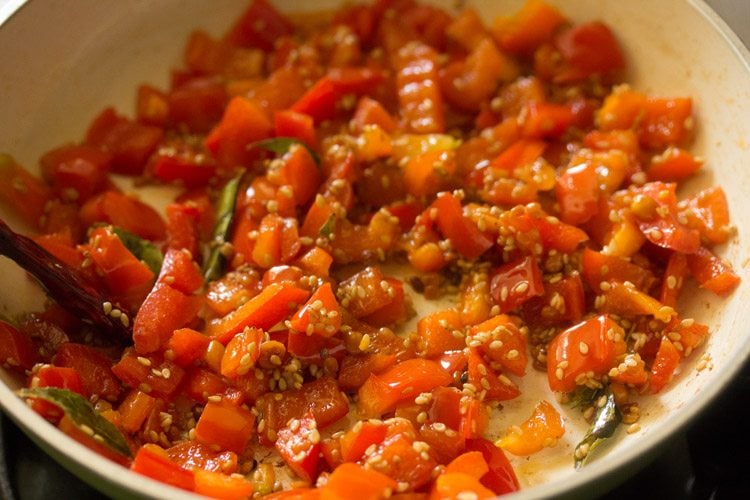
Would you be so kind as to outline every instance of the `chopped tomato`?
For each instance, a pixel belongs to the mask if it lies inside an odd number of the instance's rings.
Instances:
[[[30,370],[39,358],[39,354],[30,338],[19,331],[12,325],[4,321],[0,321],[0,363],[17,371]]]
[[[551,39],[556,28],[566,21],[565,17],[554,7],[541,0],[527,0],[522,8],[511,16],[498,16],[495,20],[491,29],[493,35],[502,49],[511,53],[523,55],[530,54],[543,43]]]
[[[134,471],[157,480],[182,489],[193,491],[195,484],[194,473],[181,467],[170,459],[166,451],[157,445],[153,444],[147,444],[139,448],[139,449],[130,467]]]
[[[112,155],[112,171],[127,175],[138,175],[142,173],[149,156],[157,147],[163,136],[163,130],[157,127],[134,122],[117,114],[113,108],[107,108],[93,121],[88,130],[86,137],[87,144],[97,147]]]
[[[358,405],[363,414],[374,417],[378,417],[394,408],[398,402],[413,398],[420,393],[428,391],[436,387],[447,385],[452,381],[452,377],[435,361],[420,359],[410,359],[400,363],[378,376],[372,374],[358,392],[359,398]]]
[[[697,280],[700,286],[713,292],[719,295],[725,295],[729,293],[739,285],[740,279],[726,262],[704,247],[700,247],[695,253],[687,256],[688,267],[692,276]]]
[[[519,484],[512,466],[502,451],[489,441],[483,438],[466,440],[466,451],[480,451],[489,467],[489,472],[479,479],[484,485],[499,495],[512,492],[519,490]]]
[[[617,356],[625,352],[624,333],[621,327],[605,314],[580,323],[558,334],[548,346],[547,359],[547,369],[549,385],[552,390],[568,392],[573,390],[577,385],[585,383],[590,372],[593,376],[600,376],[608,373],[614,365],[614,361]]]
[[[533,297],[543,294],[544,288],[541,279],[541,273],[534,257],[527,257],[517,261],[502,265],[494,271],[490,283],[490,292],[494,301],[500,308],[500,312],[509,312]]]
[[[229,450],[242,455],[248,441],[255,431],[255,416],[247,409],[225,401],[215,402],[209,401],[205,407],[195,428],[196,439],[204,444],[217,445],[222,449]]]
[[[539,451],[545,447],[555,446],[557,442],[564,434],[564,423],[561,415],[549,402],[543,400],[535,407],[531,416],[518,426],[514,426],[507,431],[505,436],[498,441],[497,446],[515,455],[526,456]]]

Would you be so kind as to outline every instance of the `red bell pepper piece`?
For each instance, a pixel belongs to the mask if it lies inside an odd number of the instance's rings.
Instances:
[[[312,413],[308,413],[300,419],[292,419],[289,425],[278,431],[275,447],[290,469],[299,477],[307,482],[313,482],[317,476],[318,463],[320,455],[320,436],[315,419]]]
[[[404,361],[394,366],[378,376],[372,374],[358,392],[358,407],[365,416],[378,417],[394,408],[398,402],[414,398],[422,392],[427,392],[439,386],[445,386],[451,383],[452,377],[437,362],[418,358]]]
[[[113,108],[107,108],[95,119],[88,129],[85,142],[112,154],[112,171],[118,173],[126,175],[141,175],[149,157],[161,141],[163,137],[163,132],[161,128],[134,122],[117,114]]]
[[[293,26],[290,21],[266,0],[253,0],[249,7],[236,22],[226,36],[226,40],[235,45],[257,47],[266,51],[271,51],[274,47],[276,40],[293,32]]]
[[[308,298],[309,292],[305,290],[291,286],[274,283],[266,287],[257,295],[223,318],[210,322],[207,328],[207,334],[225,344],[236,334],[242,331],[246,327],[254,327],[267,330],[290,315],[294,308],[290,308],[290,304],[299,304]]]
[[[26,370],[30,370],[39,359],[39,354],[37,349],[28,336],[22,333],[12,325],[4,321],[0,320],[0,362],[17,371],[23,372]]]
[[[164,483],[193,492],[195,486],[194,473],[181,467],[170,459],[165,450],[154,444],[144,444],[138,451],[131,465],[131,470],[152,478]]]
[[[533,297],[544,294],[544,289],[541,277],[541,272],[534,257],[527,257],[502,265],[493,272],[490,283],[490,294],[502,313],[509,312]]]
[[[221,120],[210,132],[204,142],[205,146],[214,156],[221,165],[228,168],[233,168],[239,165],[248,165],[252,159],[254,152],[248,150],[248,146],[254,142],[264,139],[270,136],[273,130],[273,126],[266,112],[255,102],[242,97],[234,97],[227,106]]]
[[[474,259],[480,256],[494,244],[493,240],[482,233],[477,227],[475,223],[463,215],[462,208],[459,200],[450,193],[441,193],[433,203],[431,207],[437,209],[436,223],[441,232],[463,256],[469,259]]]
[[[111,369],[112,361],[98,350],[87,345],[72,343],[67,343],[60,345],[52,361],[56,366],[73,368],[80,376],[86,392],[90,395],[96,395],[109,401],[117,400],[121,392],[120,382],[115,376]]]
[[[133,328],[133,338],[136,350],[141,354],[146,354],[154,352],[165,346],[174,331],[187,325],[195,318],[201,306],[202,300],[197,296],[190,296],[166,284],[158,283],[145,299],[136,316]]]
[[[204,409],[195,428],[196,438],[199,442],[210,445],[217,445],[222,449],[228,450],[240,454],[244,452],[247,443],[255,431],[255,415],[241,406],[237,406],[225,401],[220,402],[208,402]]]

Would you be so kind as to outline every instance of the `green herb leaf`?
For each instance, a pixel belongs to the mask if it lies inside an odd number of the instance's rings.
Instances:
[[[570,394],[570,398],[567,404],[572,408],[583,408],[592,405],[604,392],[598,389],[594,389],[584,386],[578,386],[574,392]]]
[[[229,238],[234,216],[236,201],[240,184],[244,171],[226,183],[222,190],[218,201],[217,214],[217,221],[214,230],[210,253],[204,264],[203,274],[206,281],[211,281],[221,277],[226,262],[226,258],[221,251],[224,244]]]
[[[333,232],[336,219],[336,216],[333,214],[331,214],[326,221],[319,231],[320,236],[327,238]]]
[[[317,165],[320,165],[321,160],[315,151],[305,143],[295,138],[287,137],[277,137],[255,142],[248,145],[248,149],[254,149],[258,148],[273,152],[278,155],[282,155],[289,151],[291,146],[297,144],[301,145],[307,149]]]
[[[82,396],[69,390],[51,387],[29,388],[19,390],[18,395],[23,398],[31,398],[42,399],[60,407],[76,426],[87,434],[92,430],[94,439],[100,442],[115,452],[131,459],[132,454],[123,435],[114,425],[99,414],[88,400]],[[95,436],[100,436],[100,439]]]
[[[593,450],[606,439],[612,436],[622,420],[621,412],[615,402],[614,394],[608,389],[603,397],[607,398],[604,405],[598,408],[593,422],[589,430],[580,443],[576,446],[574,455],[575,461],[575,468],[578,469],[585,465]]]
[[[152,243],[120,227],[112,226],[112,230],[118,237],[129,251],[140,260],[142,260],[157,276],[160,272],[163,260],[163,256],[160,250]]]

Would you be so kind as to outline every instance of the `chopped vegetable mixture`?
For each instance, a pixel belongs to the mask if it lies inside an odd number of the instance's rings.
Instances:
[[[732,237],[726,198],[718,186],[684,197],[677,185],[701,170],[703,160],[689,151],[695,122],[691,97],[649,96],[625,84],[626,58],[612,28],[596,20],[577,25],[542,0],[529,0],[519,11],[484,20],[471,6],[454,13],[410,0],[380,0],[294,21],[264,0],[254,0],[223,37],[196,30],[186,43],[182,67],[173,71],[168,89],[140,85],[132,118],[109,107],[94,118],[83,140],[55,148],[40,157],[40,179],[7,155],[0,155],[0,201],[28,226],[29,239],[0,224],[0,250],[36,277],[52,299],[45,310],[0,322],[0,360],[27,381],[19,395],[60,430],[132,470],[183,489],[219,498],[348,498],[486,498],[518,490],[519,483],[506,453],[523,457],[555,445],[565,432],[565,421],[581,411],[592,427],[570,458],[571,467],[583,465],[595,447],[624,424],[630,433],[638,429],[640,395],[666,390],[679,365],[704,343],[709,328],[679,314],[679,297],[687,280],[724,297],[740,280],[714,249]],[[510,427],[495,443],[487,437],[489,419],[514,397],[537,404],[529,418]],[[182,191],[161,213],[118,183],[127,176],[143,184],[179,185]],[[549,393],[522,393],[520,381],[533,369],[547,374]]]

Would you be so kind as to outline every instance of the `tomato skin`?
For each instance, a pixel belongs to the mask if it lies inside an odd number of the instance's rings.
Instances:
[[[144,422],[156,406],[156,402],[155,398],[141,391],[134,389],[125,398],[118,408],[118,412],[121,414],[120,426],[127,431],[131,433],[135,433],[140,430]]]
[[[176,150],[162,147],[151,157],[147,170],[157,179],[165,183],[179,182],[190,188],[205,186],[216,174],[216,165],[210,157],[202,157],[188,150]]]
[[[541,0],[530,0],[517,12],[509,16],[498,16],[493,23],[491,30],[501,49],[512,54],[529,55],[538,47],[546,41],[551,39],[557,27],[566,22],[565,17],[554,7]]]
[[[635,190],[637,194],[656,205],[655,214],[643,214],[635,213],[638,225],[644,236],[655,245],[687,254],[694,254],[700,246],[700,235],[698,231],[683,224],[678,220],[677,212],[676,183],[650,182]]]
[[[39,353],[29,337],[19,331],[12,325],[4,321],[0,320],[0,362],[19,372],[30,370],[39,359]]]
[[[133,327],[133,337],[136,350],[142,354],[153,353],[165,345],[175,330],[187,326],[196,316],[202,302],[199,296],[189,296],[182,292],[165,284],[158,283],[148,295],[136,315]]]
[[[516,385],[508,377],[502,377],[486,363],[478,350],[473,348],[468,357],[468,368],[467,370],[469,382],[473,384],[479,391],[486,391],[484,400],[491,401],[504,401],[514,399],[520,395],[520,391]],[[524,355],[524,365],[526,360]]]
[[[337,333],[341,325],[341,314],[338,303],[335,297],[330,283],[325,283],[312,294],[305,305],[291,318],[291,327],[298,331],[307,334],[315,334],[327,337],[331,337]]]
[[[194,472],[194,479],[195,483],[194,490],[197,494],[215,498],[230,500],[248,498],[253,492],[253,483],[247,478],[224,473],[208,471],[201,469],[196,469]]]
[[[320,455],[320,436],[315,419],[311,413],[307,413],[303,418],[291,420],[296,423],[294,427],[290,426],[279,429],[276,441],[276,448],[281,456],[292,471],[303,480],[309,483],[313,482],[317,476],[318,462]]]
[[[73,343],[65,343],[59,347],[53,359],[53,363],[57,366],[73,368],[80,376],[86,392],[91,395],[95,394],[104,399],[111,401],[116,401],[121,392],[121,386],[111,369],[112,361],[95,348],[86,345]]]
[[[143,171],[149,156],[156,148],[162,139],[164,133],[160,128],[131,121],[117,114],[113,108],[107,108],[93,121],[87,132],[86,143],[99,148],[112,154],[112,172],[128,175],[140,175]]]
[[[564,222],[575,225],[581,224],[587,221],[597,213],[599,201],[599,184],[596,177],[595,165],[589,163],[585,163],[567,168],[557,179],[555,189],[556,196],[561,208],[561,217]]]
[[[591,289],[598,291],[602,281],[617,281],[621,283],[628,281],[634,284],[636,289],[648,292],[655,285],[657,281],[652,272],[637,265],[622,257],[607,255],[585,247],[582,258],[582,276]]]
[[[407,50],[400,50],[394,65],[397,71],[396,84],[398,90],[400,114],[407,130],[417,133],[441,133],[445,127],[445,119],[441,94],[439,90],[437,64],[437,54],[433,48],[423,44],[415,44]],[[421,104],[427,100],[431,102],[433,106],[426,107]]]
[[[156,210],[137,199],[115,191],[109,190],[89,199],[81,208],[80,217],[85,226],[103,222],[117,226],[144,238],[155,241],[162,240],[165,235],[165,225],[163,220]]]
[[[139,449],[130,467],[134,471],[157,480],[188,491],[193,491],[195,483],[193,472],[182,468],[176,463],[170,459],[165,450],[154,444],[146,444]]]
[[[490,292],[493,299],[500,308],[501,313],[509,312],[533,297],[544,294],[544,288],[541,277],[541,273],[535,258],[531,256],[503,265],[493,271],[490,283]]]
[[[185,127],[190,131],[196,133],[207,133],[219,121],[226,105],[227,97],[224,83],[219,79],[212,77],[197,77],[184,82],[172,90],[167,97],[169,113],[169,121],[173,127]]]
[[[542,296],[532,298],[523,305],[523,316],[528,325],[539,325],[550,326],[570,322],[575,323],[579,322],[587,310],[582,279],[578,272],[574,272],[558,281],[544,284],[544,292]],[[562,310],[550,305],[557,301],[556,296],[562,297]]]
[[[168,399],[176,391],[186,372],[178,365],[157,355],[151,355],[147,357],[152,365],[146,366],[138,360],[139,355],[134,349],[128,348],[117,363],[112,366],[111,371],[125,385],[132,388],[138,388],[145,384],[150,389],[149,394],[160,398],[156,401],[163,403],[162,399]],[[169,378],[164,378],[165,369],[169,372]],[[160,372],[158,376],[154,371]]]
[[[724,243],[729,239],[731,233],[729,229],[730,220],[726,195],[721,187],[712,187],[701,191],[692,197],[678,202],[681,217],[683,214],[687,219],[687,226],[699,231],[704,245],[716,245]]]
[[[221,364],[220,371],[223,376],[231,380],[247,374],[249,370],[253,368],[260,355],[260,346],[264,336],[263,331],[257,328],[246,328],[229,340],[221,360]]]
[[[214,337],[222,343],[227,343],[233,336],[242,331],[246,327],[255,327],[267,330],[283,319],[289,316],[291,312],[289,308],[289,303],[301,304],[309,295],[309,291],[292,286],[277,284],[271,284],[265,288],[258,294],[224,317],[209,323],[206,331],[208,335]]]
[[[446,309],[421,318],[417,324],[417,333],[420,338],[420,349],[426,358],[433,358],[442,354],[447,351],[458,350],[466,346],[463,336],[457,337],[453,335],[453,332],[461,329],[462,325],[461,319],[459,313],[454,309]]]
[[[621,49],[611,30],[602,22],[595,21],[578,25],[565,30],[555,37],[555,45],[570,68],[557,75],[555,80],[560,82],[580,80],[596,74],[607,76],[611,73],[623,70],[625,66],[625,59]]]
[[[177,463],[182,467],[189,470],[197,468],[212,472],[223,472],[227,474],[231,474],[236,470],[237,464],[237,455],[233,452],[229,451],[215,452],[207,445],[194,441],[184,441],[171,447],[166,450],[171,460]]]
[[[342,464],[330,475],[326,484],[321,493],[322,498],[331,500],[345,498],[354,492],[363,500],[376,500],[386,496],[386,491],[394,491],[397,485],[396,481],[384,474],[373,469],[367,469],[358,464]]]
[[[265,0],[254,0],[226,35],[226,40],[235,45],[257,47],[265,51],[271,51],[276,40],[292,33],[293,29],[291,22],[272,5]]]
[[[255,431],[255,417],[248,409],[223,401],[217,402],[208,401],[195,428],[196,439],[204,444],[211,445],[218,445],[220,449],[227,450],[242,454],[248,441]]]
[[[545,399],[536,405],[531,416],[519,426],[520,432],[509,429],[504,437],[499,440],[497,446],[517,456],[527,456],[537,452],[548,446],[553,446],[563,435],[565,431],[563,418],[555,408]]]
[[[722,296],[726,296],[739,285],[740,279],[728,264],[709,250],[704,247],[700,247],[695,253],[687,256],[688,267],[692,276],[697,280],[701,287],[711,291],[716,294]]]
[[[105,187],[107,174],[112,162],[112,154],[88,145],[71,145],[53,149],[40,158],[40,166],[44,178],[54,186],[58,192],[64,196],[68,189],[75,190],[77,202],[84,202]]]
[[[367,421],[363,421],[360,425],[356,425],[340,438],[341,459],[345,462],[354,462],[359,460],[363,456],[366,449],[373,444],[378,445],[386,438],[387,426],[380,423],[375,423]]]
[[[418,358],[404,361],[396,365],[378,376],[371,375],[358,392],[359,397],[358,406],[364,415],[377,418],[383,414],[394,409],[397,403],[414,397],[422,392],[426,392],[436,387],[451,384],[452,378],[437,362]]]
[[[274,123],[275,135],[278,137],[291,137],[300,140],[308,146],[314,148],[317,142],[315,132],[313,118],[309,115],[291,110],[283,110],[274,113]]]
[[[662,339],[651,369],[650,388],[653,393],[658,393],[670,382],[682,356],[675,346],[665,335]]]
[[[613,365],[616,356],[625,352],[624,333],[621,327],[606,315],[600,315],[575,325],[560,333],[549,343],[547,366],[549,387],[554,391],[571,392],[577,385],[576,379],[590,371],[597,375],[605,375]],[[586,346],[582,349],[582,343]]]
[[[209,133],[205,139],[204,143],[206,147],[214,156],[222,167],[233,168],[238,165],[249,165],[252,161],[254,152],[247,150],[246,145],[269,137],[273,130],[273,126],[265,111],[255,102],[243,97],[234,97],[229,102],[220,121]]]
[[[32,229],[42,226],[46,203],[53,198],[52,190],[41,180],[34,176],[26,169],[17,163],[13,158],[6,154],[0,154],[0,201],[13,213],[20,216]]]
[[[518,326],[520,321],[516,318],[500,314],[470,328],[468,335],[471,339],[485,339],[478,348],[487,359],[500,365],[504,371],[517,376],[524,376],[528,358],[526,336],[522,334]],[[492,343],[497,340],[501,346]]]
[[[520,488],[517,478],[512,466],[503,452],[491,442],[482,438],[477,439],[469,439],[466,443],[466,452],[477,451],[481,452],[489,467],[489,472],[480,479],[481,483],[492,490],[497,495],[518,491]]]
[[[356,356],[352,355],[344,357],[341,363],[338,380],[339,386],[346,391],[357,390],[365,383],[370,374],[378,375],[391,367],[397,362],[397,358],[395,354],[386,354],[375,353]]]
[[[273,443],[272,434],[284,427],[291,418],[302,419],[310,410],[317,424],[317,428],[322,430],[327,426],[337,421],[348,413],[349,409],[348,401],[342,394],[335,380],[327,377],[322,378],[303,384],[302,388],[284,392],[282,399],[276,400],[272,394],[267,394],[260,397],[256,405],[265,421],[266,429],[259,435],[263,443]]]
[[[461,205],[458,199],[450,193],[441,193],[431,206],[437,209],[437,216],[436,223],[442,234],[451,241],[452,245],[464,256],[469,259],[476,259],[492,246],[494,242],[480,231],[474,222],[463,216]]]
[[[82,380],[77,371],[72,368],[61,367],[49,365],[45,365],[40,368],[36,374],[38,381],[37,387],[55,387],[69,390],[88,398],[88,394],[84,388]],[[55,404],[42,400],[34,400],[32,404],[32,408],[46,419],[50,421],[55,422],[59,420],[63,413]]]

